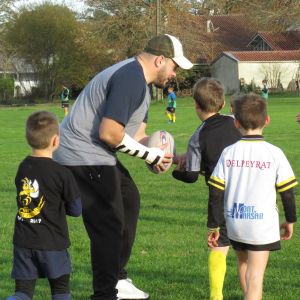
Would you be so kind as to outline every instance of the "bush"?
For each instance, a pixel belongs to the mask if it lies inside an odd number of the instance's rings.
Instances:
[[[192,96],[193,92],[193,87],[194,85],[200,78],[205,77],[209,77],[211,76],[209,67],[205,66],[194,66],[193,68],[189,70],[185,70],[180,68],[178,68],[176,77],[172,78],[169,83],[168,86],[173,86],[177,97],[185,97]],[[166,87],[164,90],[164,94],[168,95],[167,89]]]
[[[5,100],[7,100],[13,97],[14,95],[14,79],[10,77],[5,77],[5,79],[2,75],[0,78],[0,99]]]

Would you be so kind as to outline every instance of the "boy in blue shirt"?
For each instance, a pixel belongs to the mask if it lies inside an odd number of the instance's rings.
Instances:
[[[169,118],[170,119],[168,123],[175,123],[175,117],[176,101],[176,97],[174,91],[174,89],[171,85],[168,89],[168,105],[165,112],[166,114]],[[172,112],[172,116],[171,114]]]

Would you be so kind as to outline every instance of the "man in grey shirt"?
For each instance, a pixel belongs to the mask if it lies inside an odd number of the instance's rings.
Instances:
[[[82,195],[82,210],[83,220],[91,242],[91,258],[93,274],[93,285],[94,293],[90,299],[105,300],[129,299],[146,299],[150,296],[136,288],[127,277],[126,265],[129,259],[135,236],[140,204],[140,198],[138,190],[129,173],[120,162],[115,154],[117,151],[141,158],[160,169],[164,169],[163,163],[169,163],[173,155],[164,153],[163,148],[146,148],[148,137],[145,133],[150,97],[148,85],[152,83],[159,88],[164,88],[169,80],[176,75],[177,66],[188,69],[194,66],[183,55],[182,46],[178,39],[169,35],[159,35],[150,40],[144,50],[139,56],[125,60],[99,73],[83,90],[70,111],[61,124],[60,145],[54,156],[56,161],[66,166],[73,172]]]

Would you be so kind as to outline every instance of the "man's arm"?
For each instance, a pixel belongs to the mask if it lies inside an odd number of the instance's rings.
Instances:
[[[124,129],[124,125],[121,123],[109,118],[104,117],[100,125],[99,130],[99,138],[112,148],[117,148],[118,151],[123,152],[124,147],[118,148],[124,140],[124,139],[133,145],[135,141],[138,142],[131,150],[129,147],[132,145],[124,145],[132,151],[125,150],[125,152],[130,155],[139,157],[145,160],[144,155],[142,157],[138,156],[144,151],[144,153],[149,152],[156,152],[151,156],[161,155],[162,158],[158,164],[158,168],[161,170],[165,170],[163,163],[170,163],[173,156],[173,154],[164,153],[163,151],[154,150],[146,147],[142,144],[147,142],[148,138],[145,132],[146,124],[142,123],[137,133],[133,139],[126,135]],[[167,147],[167,144],[166,144],[158,148],[161,150]],[[133,149],[136,145],[137,149]],[[138,155],[135,153],[139,153]]]
[[[123,139],[125,134],[124,129],[124,125],[121,123],[109,118],[105,117],[103,117],[99,130],[99,136],[101,140],[107,144],[112,148],[113,148],[120,144]]]
[[[138,131],[133,138],[135,140],[143,145],[147,145],[147,144],[149,137],[150,136],[147,136],[145,131],[146,129],[147,124],[143,122],[142,123]]]

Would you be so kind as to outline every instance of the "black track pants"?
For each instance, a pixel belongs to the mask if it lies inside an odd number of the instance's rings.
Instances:
[[[129,173],[118,160],[116,166],[67,166],[73,173],[77,182],[82,198],[82,210],[83,220],[91,242],[91,259],[93,275],[93,285],[94,293],[90,299],[105,300],[116,300],[116,285],[118,280],[127,278],[125,267],[130,257],[132,247],[134,242],[140,205],[140,198],[138,190]]]

